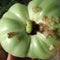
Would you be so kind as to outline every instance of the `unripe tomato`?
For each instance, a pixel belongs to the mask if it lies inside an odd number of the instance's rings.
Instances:
[[[59,45],[60,45],[60,0],[31,0],[33,1],[29,2],[28,6],[22,5],[24,4],[17,3],[12,6],[11,7],[3,16],[0,21],[0,42],[4,50],[9,53],[15,56],[20,57],[26,57],[37,58],[46,59],[50,57],[56,53]]]

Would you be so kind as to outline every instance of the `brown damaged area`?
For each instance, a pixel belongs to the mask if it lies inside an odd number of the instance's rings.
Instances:
[[[32,24],[32,32],[28,34],[30,35],[34,35],[38,32],[42,33],[43,34],[47,37],[49,35],[51,35],[55,38],[59,37],[58,36],[56,33],[56,29],[54,30],[50,29],[49,26],[41,22],[38,24],[37,23],[33,21]],[[47,18],[46,16],[45,19]],[[51,17],[50,16],[50,18],[51,18]],[[51,22],[51,21],[50,20],[50,22]]]
[[[42,23],[38,24],[40,25],[39,30],[41,33],[42,33],[46,36],[51,35],[55,38],[58,36],[56,34],[53,30],[49,29],[49,27]]]
[[[60,37],[60,35],[56,34],[56,30],[59,30],[57,29],[53,29],[55,30],[50,29],[48,25],[52,23],[57,23],[55,24],[60,23],[60,17],[57,17],[53,18],[52,16],[48,17],[47,16],[43,16],[42,20],[46,23],[45,24],[43,23],[39,23],[39,28],[40,32],[44,34],[45,36],[48,35],[46,36],[51,35],[55,38],[58,37]],[[54,20],[55,19],[57,20]]]
[[[54,17],[49,16],[51,17],[43,16],[42,20],[46,23],[48,24],[52,23],[52,18]]]
[[[48,16],[43,16],[42,20],[46,23],[49,24],[53,23],[51,22],[60,23],[60,17],[57,17],[53,18],[52,16],[46,17]],[[55,19],[55,20],[54,21],[54,19]]]
[[[8,34],[8,38],[12,38],[15,34],[16,36],[16,32],[9,32]]]

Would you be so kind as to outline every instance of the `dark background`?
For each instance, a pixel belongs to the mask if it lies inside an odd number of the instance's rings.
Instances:
[[[30,0],[0,0],[0,19],[2,16],[13,4],[18,3],[24,4],[27,5],[29,1],[32,1]]]

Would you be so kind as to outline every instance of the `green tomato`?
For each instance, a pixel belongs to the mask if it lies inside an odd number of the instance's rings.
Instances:
[[[15,56],[20,57],[25,57],[38,58],[45,59],[49,58],[56,53],[58,47],[60,43],[60,37],[59,39],[60,35],[60,18],[59,20],[60,14],[60,0],[56,1],[58,0],[51,0],[53,1],[47,0],[32,0],[28,5],[28,7],[22,4],[18,3],[14,4],[3,16],[0,21],[0,42],[4,50],[9,53]],[[54,31],[54,33],[52,34],[53,33],[48,33],[47,31],[42,33],[40,31],[36,31],[36,34],[32,34],[34,35],[30,34],[34,32],[31,31],[34,31],[33,27],[33,22],[32,24],[33,20],[37,25],[38,23],[38,25],[42,23],[46,26],[51,30]],[[48,17],[45,19],[49,22],[48,23],[45,21],[44,21],[43,17]],[[56,36],[55,38],[54,34],[55,33],[56,35]],[[37,27],[35,28],[34,26],[35,29],[39,28]],[[53,30],[57,30],[55,31]]]

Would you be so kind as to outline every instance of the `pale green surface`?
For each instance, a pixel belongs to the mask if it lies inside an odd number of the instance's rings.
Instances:
[[[37,0],[39,1],[35,0],[33,1],[35,2],[32,1],[29,3],[28,8],[30,19],[36,21],[38,23],[39,23],[42,17],[45,16],[59,16],[60,18],[60,0],[56,1],[58,0],[51,0],[53,1],[49,0],[45,1],[47,0]],[[39,12],[35,13],[32,8],[35,7],[35,6],[40,8],[43,9]],[[40,3],[40,1],[41,1],[41,2]],[[37,17],[37,15],[38,15],[38,16]]]
[[[60,3],[59,5],[58,4],[60,1],[58,0],[58,3],[57,0],[51,0],[53,1],[47,0],[34,0],[30,2],[28,6],[28,10],[26,6],[18,3],[14,5],[5,13],[1,19],[0,24],[0,40],[1,44],[5,51],[6,51],[11,54],[15,56],[22,57],[26,57],[37,58],[46,59],[50,57],[55,54],[56,51],[55,50],[60,43],[60,38],[56,38],[56,40],[54,37],[50,36],[47,37],[42,34],[43,33],[37,32],[37,34],[35,35],[28,35],[27,32],[30,33],[32,30],[32,26],[31,21],[34,21],[38,23],[42,20],[42,16],[46,15],[49,16],[55,16],[53,17],[58,16],[60,16],[59,9],[60,11]],[[33,6],[37,6],[42,8],[43,9],[39,11],[39,10],[35,12],[31,10],[33,9],[32,8]],[[11,32],[15,32],[18,33],[11,38],[8,38],[8,33]],[[60,23],[56,25],[58,29],[58,31],[56,33],[58,32],[59,35],[60,31]],[[51,44],[52,46],[53,44],[54,49],[53,50],[49,50]],[[53,5],[51,8],[50,5],[53,4]],[[56,7],[56,5],[58,5],[59,7]],[[54,28],[54,24],[52,27]],[[19,39],[16,38],[19,37]],[[27,27],[26,25],[27,23]]]

